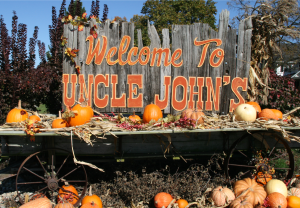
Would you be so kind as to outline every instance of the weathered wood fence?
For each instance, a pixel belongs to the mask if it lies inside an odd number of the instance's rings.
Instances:
[[[154,48],[169,48],[172,52],[179,48],[182,48],[182,55],[178,61],[183,60],[183,65],[179,67],[174,67],[173,65],[165,66],[163,64],[165,53],[163,55],[160,67],[155,66],[135,64],[131,66],[127,64],[123,65],[109,65],[104,60],[101,65],[97,65],[93,62],[89,65],[86,64],[86,59],[89,48],[89,41],[85,41],[90,34],[90,30],[96,23],[93,18],[84,28],[83,31],[78,31],[77,27],[69,23],[64,25],[64,37],[66,37],[68,42],[66,46],[73,49],[79,49],[78,56],[74,58],[75,62],[81,67],[81,74],[84,74],[86,85],[88,87],[88,75],[107,74],[118,74],[118,82],[116,92],[118,97],[128,92],[127,74],[143,74],[143,88],[137,88],[137,94],[143,93],[143,105],[144,107],[154,101],[155,94],[159,94],[162,101],[165,95],[164,76],[171,76],[171,80],[178,76],[184,76],[188,81],[190,77],[204,77],[211,77],[215,88],[216,77],[230,76],[230,82],[236,77],[248,78],[251,54],[251,42],[252,26],[251,19],[241,20],[238,31],[228,27],[229,17],[229,11],[223,10],[219,18],[219,22],[218,31],[213,30],[208,24],[198,23],[191,25],[172,25],[172,43],[170,48],[169,30],[163,28],[161,40],[154,26],[148,23],[148,34],[151,42],[150,51]],[[123,56],[127,56],[128,52],[134,45],[134,23],[122,22],[121,38],[119,34],[119,24],[108,21],[103,26],[99,26],[96,30],[101,41],[100,49],[103,43],[102,36],[107,36],[107,48],[119,47],[120,41],[124,35],[130,36],[131,40],[129,48]],[[193,45],[196,37],[198,41],[217,38],[222,40],[222,45],[218,48],[222,48],[225,52],[224,60],[220,66],[215,68],[210,65],[208,60],[212,52],[216,47],[216,43],[211,43],[208,49],[204,63],[201,67],[197,67],[204,47]],[[216,113],[228,113],[230,103],[229,100],[233,99],[238,102],[236,95],[232,92],[231,85],[223,81],[220,90],[220,110]],[[101,112],[143,112],[143,108],[114,108],[110,106],[111,99],[105,108],[98,109],[92,101],[92,107]],[[63,68],[63,74],[75,74],[75,68],[66,57],[64,57]],[[106,87],[103,84],[98,86],[98,97],[103,98],[105,94],[112,95],[112,86]],[[164,109],[164,113],[176,113],[176,111],[171,105],[171,96],[172,82],[171,84],[168,97],[169,99],[168,106]],[[139,50],[143,47],[141,30],[137,30],[138,46]],[[183,87],[178,87],[176,95],[177,100],[183,100]],[[204,105],[207,98],[207,90],[204,84],[202,95]],[[75,100],[78,100],[80,87],[77,83]],[[239,88],[241,95],[245,98],[248,93]],[[68,87],[68,96],[71,97],[71,85],[69,82]],[[194,101],[199,100],[196,94]],[[188,87],[187,92],[191,91]],[[197,92],[198,88],[193,90]]]

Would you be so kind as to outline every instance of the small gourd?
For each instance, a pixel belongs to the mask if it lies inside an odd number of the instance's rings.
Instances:
[[[147,105],[144,110],[143,117],[143,121],[144,123],[148,123],[152,120],[159,121],[157,120],[163,117],[163,115],[161,109],[159,108],[160,107],[152,103],[148,105]]]
[[[233,191],[232,191],[228,188],[220,186],[217,186],[212,192],[211,197],[214,202],[215,205],[218,206],[223,206],[229,203],[235,199],[235,195],[234,195]]]
[[[73,205],[75,205],[79,199],[78,193],[76,189],[73,185],[69,185],[68,182],[65,182],[65,185],[62,186],[63,189],[59,189],[57,199],[58,197],[58,202],[63,202],[61,201],[66,200]],[[67,191],[64,191],[65,190]]]
[[[93,194],[92,193],[92,186],[90,186],[89,191],[89,195],[85,196],[82,201],[81,204],[84,205],[88,204],[91,205],[95,204],[96,205],[100,208],[102,208],[103,207],[102,202],[102,200],[97,195]]]
[[[59,111],[59,117],[57,119],[53,120],[52,124],[52,128],[64,128],[68,126],[66,121],[61,118],[61,111]]]
[[[72,126],[77,126],[85,124],[89,122],[90,120],[94,115],[93,109],[89,106],[88,105],[87,101],[85,101],[80,104],[75,105],[72,109],[75,115],[75,117],[70,117],[69,125]]]
[[[28,118],[28,114],[27,111],[21,108],[21,100],[19,100],[18,105],[19,106],[15,108],[10,111],[7,115],[6,121],[7,123],[20,122],[26,120]]]
[[[134,113],[136,112],[133,112],[133,115],[130,115],[129,118],[132,122],[138,122],[142,119],[137,115]]]

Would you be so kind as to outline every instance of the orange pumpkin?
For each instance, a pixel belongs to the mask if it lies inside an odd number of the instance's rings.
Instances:
[[[18,107],[15,108],[11,110],[8,114],[6,118],[6,122],[9,123],[16,122],[20,122],[26,120],[28,118],[28,114],[27,111],[21,108],[21,100],[19,100]]]
[[[253,208],[253,206],[248,200],[247,202],[247,197],[240,197],[238,198],[237,198],[233,201],[231,202],[230,207],[231,208]]]
[[[65,200],[64,201],[59,203],[54,207],[57,208],[74,208],[73,204],[72,204],[69,202]]]
[[[143,117],[143,121],[144,123],[148,123],[152,120],[158,121],[159,119],[163,117],[163,115],[161,110],[157,105],[150,103],[152,104],[147,105],[144,110]]]
[[[76,204],[79,198],[78,195],[78,193],[75,187],[71,185],[67,184],[69,183],[64,183],[66,184],[62,186],[62,187],[64,190],[61,189],[59,189],[57,199],[58,197],[58,202],[62,202],[62,198],[64,200],[66,200],[72,204],[72,205]],[[66,190],[67,191],[63,191],[65,190]]]
[[[93,194],[92,193],[92,186],[90,186],[89,191],[89,195],[84,197],[81,203],[83,205],[87,204],[92,205],[90,204],[95,204],[100,208],[102,208],[103,204],[102,206],[102,200],[97,195]]]
[[[188,202],[184,199],[179,199],[175,202],[177,203],[179,208],[186,208],[184,207],[188,206]]]
[[[52,204],[50,200],[47,198],[40,198],[36,199],[32,201],[30,201],[26,203],[19,207],[20,208],[31,208],[35,207],[42,208],[52,208]]]
[[[245,179],[237,181],[234,185],[234,187],[233,189],[236,197],[242,196],[246,196],[248,201],[254,206],[255,206],[258,204],[263,204],[264,202],[265,197],[266,199],[267,194],[263,187],[258,184],[255,180],[256,179],[245,178]]]
[[[229,203],[235,199],[235,196],[233,192],[229,189],[225,187],[224,188],[221,186],[217,186],[213,191],[211,195],[212,200],[213,200],[215,205],[218,206],[223,206],[228,203]]]
[[[268,121],[270,119],[278,120],[279,119],[271,109],[264,109],[258,114],[258,118]]]
[[[255,108],[258,113],[262,112],[261,111],[261,108],[259,104],[258,103],[253,101],[248,101],[250,102],[246,102],[246,104],[250,104],[251,105]]]
[[[196,109],[196,110],[191,109],[187,108],[189,109],[184,110],[182,113],[181,117],[188,117],[186,118],[192,119],[194,124],[200,124],[204,123],[204,120],[202,116],[206,115],[200,110],[200,111]]]
[[[31,115],[29,118],[29,120],[31,120],[35,123],[42,120],[40,118],[38,115]]]
[[[130,115],[129,118],[132,122],[138,122],[142,119],[137,115],[134,113],[136,112],[133,112],[133,115]]]
[[[271,109],[276,116],[277,118],[282,119],[283,119],[283,113],[279,110],[275,109]]]
[[[81,208],[98,208],[100,207],[96,204],[92,202],[91,203],[87,203],[82,205]]]
[[[75,117],[71,117],[69,123],[70,126],[77,126],[82,125],[89,122],[90,120],[94,115],[93,109],[89,106],[88,106],[86,101],[80,104],[75,105],[72,109],[72,110],[75,114]]]
[[[300,188],[294,187],[290,189],[291,195],[294,196],[300,197]]]
[[[296,196],[288,196],[287,199],[287,207],[290,208],[300,208],[300,198]]]
[[[156,208],[162,208],[163,206],[166,207],[172,202],[173,198],[169,193],[163,192],[159,192],[161,193],[156,194],[154,198],[154,204]]]
[[[52,128],[63,128],[68,126],[67,122],[61,118],[61,111],[59,111],[59,117],[57,119],[53,120],[52,124]]]
[[[269,204],[269,208],[276,208],[280,207],[283,208],[287,208],[287,200],[285,196],[280,193],[276,192],[274,192],[270,194],[267,197],[267,203]]]

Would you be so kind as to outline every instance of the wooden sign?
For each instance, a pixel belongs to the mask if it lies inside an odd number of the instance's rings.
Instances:
[[[92,18],[89,27],[84,27],[83,31],[79,31],[70,24],[65,24],[64,35],[68,42],[66,47],[80,50],[74,60],[81,69],[80,73],[76,73],[75,66],[65,55],[63,66],[63,102],[65,106],[73,106],[77,101],[81,102],[88,98],[88,104],[100,112],[143,112],[143,108],[152,102],[156,104],[166,113],[174,113],[189,108],[199,108],[216,113],[230,113],[236,106],[245,101],[250,63],[251,41],[252,28],[251,19],[241,21],[239,26],[238,35],[236,30],[228,28],[229,12],[224,9],[220,15],[218,33],[206,24],[198,23],[191,25],[172,25],[171,43],[168,29],[162,29],[162,42],[154,26],[148,23],[148,34],[151,42],[150,46],[143,46],[142,41],[141,31],[137,29],[138,46],[134,46],[134,23],[122,23],[122,33],[119,37],[119,24],[107,22],[103,27],[96,27],[97,39],[90,34],[90,30],[96,23]]]

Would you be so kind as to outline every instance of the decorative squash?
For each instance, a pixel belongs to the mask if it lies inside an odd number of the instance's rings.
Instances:
[[[143,117],[143,121],[144,123],[148,123],[152,120],[159,121],[157,120],[163,117],[163,115],[161,110],[157,105],[150,103],[152,104],[147,105],[144,110]]]
[[[245,196],[250,203],[254,206],[258,204],[263,204],[265,197],[266,199],[267,194],[263,187],[258,184],[255,180],[256,179],[245,178],[245,179],[237,181],[234,186],[234,192],[236,197],[243,196]]]
[[[7,116],[6,121],[8,123],[16,122],[20,122],[26,120],[28,118],[28,114],[27,111],[21,108],[21,100],[19,100],[18,107],[15,108],[11,110],[10,111]]]
[[[261,108],[259,104],[258,103],[253,101],[248,101],[250,102],[246,102],[246,104],[250,104],[251,105],[255,108],[258,113],[261,112]]]
[[[252,105],[248,104],[240,104],[234,111],[235,119],[238,121],[247,121],[252,122],[256,120],[257,116],[257,112],[255,108]]]
[[[63,200],[63,201],[57,204],[54,208],[74,208],[73,204],[72,204],[69,202],[65,200]]]
[[[57,199],[58,197],[58,202],[62,202],[62,200],[66,200],[72,204],[72,205],[76,204],[79,199],[77,190],[76,189],[74,186],[70,185],[66,182],[65,181],[65,185],[62,186],[62,187],[64,190],[61,189],[59,189]],[[63,191],[65,190],[66,190],[67,191]]]
[[[81,203],[83,205],[87,204],[92,205],[90,204],[95,204],[100,208],[102,208],[103,204],[102,206],[102,200],[97,195],[93,194],[92,193],[92,186],[90,186],[89,191],[89,195],[84,197]]]
[[[35,123],[42,120],[40,118],[37,114],[38,113],[35,114],[30,116],[29,119],[30,120],[31,120]]]
[[[247,202],[247,197],[240,197],[238,198],[237,198],[233,201],[231,202],[230,207],[231,208],[253,208],[253,206],[248,200]]]
[[[39,198],[47,198],[45,194],[41,193],[36,193],[38,194],[34,194],[30,199],[30,201],[35,200]],[[25,201],[26,201],[26,200],[25,199]]]
[[[142,119],[137,115],[134,113],[136,112],[133,112],[133,115],[130,115],[129,118],[132,122],[138,122]]]
[[[287,199],[287,207],[290,208],[299,208],[300,206],[300,198],[296,196],[288,196]]]
[[[268,121],[270,119],[278,120],[279,119],[271,109],[264,109],[258,114],[258,118]]]
[[[71,117],[69,123],[70,126],[77,126],[82,125],[89,122],[90,120],[94,115],[93,109],[89,106],[87,105],[87,101],[84,101],[83,103],[75,105],[72,109],[72,111],[75,113],[75,117]]]
[[[93,202],[89,203],[87,203],[82,205],[81,208],[99,208],[99,206]]]
[[[287,197],[287,188],[285,184],[280,180],[276,179],[273,179],[271,180],[266,184],[265,189],[268,195],[274,192],[276,192],[280,193],[286,197]]]
[[[166,207],[172,202],[173,198],[169,193],[163,192],[159,192],[161,193],[156,194],[154,198],[154,204],[156,208],[162,208],[163,206]]]
[[[283,208],[287,208],[287,201],[286,197],[282,195],[283,194],[276,192],[274,192],[270,194],[267,197],[267,203],[269,204],[269,208],[279,208],[279,207]]]
[[[184,199],[179,199],[175,202],[177,203],[179,208],[186,208],[184,207],[188,206],[189,203]]]
[[[277,118],[282,119],[283,119],[283,113],[279,110],[275,109],[271,109],[276,116]]]
[[[59,111],[59,117],[57,119],[53,120],[52,124],[52,128],[63,128],[68,126],[66,121],[61,118],[61,111]]]
[[[300,188],[294,187],[290,189],[291,195],[294,196],[300,197]]]
[[[272,175],[271,175],[267,173],[259,172],[255,175],[255,179],[258,184],[262,186],[265,186],[268,181],[272,180]]]
[[[193,120],[193,123],[197,125],[197,124],[201,124],[204,123],[204,120],[202,116],[206,115],[200,110],[200,111],[196,109],[196,110],[191,109],[187,109],[182,112],[182,116],[180,117],[186,117]]]
[[[235,199],[235,196],[233,192],[228,188],[224,188],[221,186],[217,186],[212,192],[211,197],[214,202],[215,205],[218,206],[223,206],[228,203],[229,203]]]
[[[52,208],[52,204],[50,200],[47,198],[40,198],[36,199],[32,201],[30,201],[26,203],[19,207],[20,208],[34,208],[32,207],[41,208]]]

